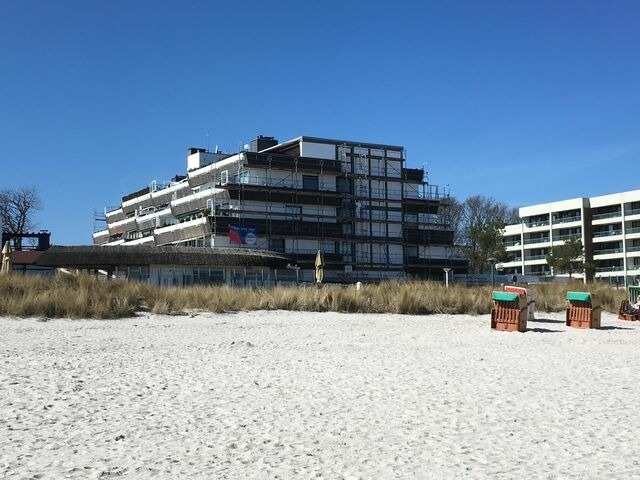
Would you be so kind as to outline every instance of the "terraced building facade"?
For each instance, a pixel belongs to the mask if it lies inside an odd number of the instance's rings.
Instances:
[[[268,250],[287,254],[300,281],[312,281],[316,252],[322,250],[325,258],[324,276],[325,282],[373,281],[411,276],[442,279],[444,267],[459,273],[465,273],[467,262],[455,254],[450,216],[451,197],[445,189],[425,182],[425,170],[405,167],[405,149],[400,146],[328,139],[303,136],[281,143],[272,137],[259,136],[241,152],[225,154],[194,148],[188,150],[186,175],[176,177],[165,183],[152,182],[149,186],[125,196],[118,207],[105,210],[104,227],[93,233],[95,245],[177,245],[208,248],[233,247]]]

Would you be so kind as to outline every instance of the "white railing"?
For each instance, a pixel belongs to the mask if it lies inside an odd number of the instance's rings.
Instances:
[[[593,215],[592,218],[594,220],[598,220],[602,219],[613,218],[621,216],[621,211],[616,211],[618,212],[610,212],[598,214]]]
[[[554,224],[564,223],[568,223],[582,220],[580,215],[576,215],[574,216],[562,217],[558,218],[554,218],[553,221]]]
[[[592,237],[596,238],[610,236],[621,235],[623,231],[619,230],[611,230],[609,231],[594,232]]]

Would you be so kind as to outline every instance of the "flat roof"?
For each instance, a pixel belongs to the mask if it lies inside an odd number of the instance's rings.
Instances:
[[[302,142],[319,143],[323,144],[342,145],[353,147],[365,147],[377,149],[395,150],[404,151],[404,147],[402,146],[355,141],[325,138],[309,136],[300,136],[295,138],[278,144],[260,151],[261,152],[265,152],[275,150],[298,143]]]
[[[138,245],[126,246],[52,246],[41,254],[33,264],[40,266],[82,268],[98,268],[122,266],[166,265],[183,266],[247,267],[259,267],[284,268],[292,260],[286,255],[271,251],[242,248],[232,248],[216,247],[212,248]]]

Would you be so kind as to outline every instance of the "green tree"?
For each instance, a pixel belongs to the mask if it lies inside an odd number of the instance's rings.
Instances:
[[[17,189],[6,189],[0,190],[0,218],[2,222],[3,231],[11,233],[23,234],[34,228],[33,214],[42,208],[42,202],[36,188],[32,186],[27,186]],[[17,237],[14,241],[14,248],[18,250],[22,248],[22,243],[21,238]]]
[[[458,222],[454,227],[456,243],[463,254],[468,258],[471,272],[478,273],[488,270],[492,258],[499,262],[508,260],[508,256],[503,243],[503,231],[506,224],[519,222],[517,209],[508,206],[491,198],[482,196],[473,196],[466,199],[460,206],[461,211],[458,216]]]
[[[573,238],[566,241],[561,245],[553,246],[546,257],[546,261],[553,270],[554,275],[557,273],[568,273],[571,279],[573,273],[582,271],[584,267],[584,250],[582,242],[579,238]]]

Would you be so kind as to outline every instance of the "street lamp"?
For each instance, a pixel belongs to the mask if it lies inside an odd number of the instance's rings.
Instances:
[[[300,268],[297,264],[295,265],[287,264],[286,267],[288,269],[293,270],[295,271],[296,279],[296,285],[300,284],[299,283],[299,272]]]
[[[449,285],[449,273],[451,270],[451,268],[445,267],[443,269],[445,276],[445,285],[447,289]]]

